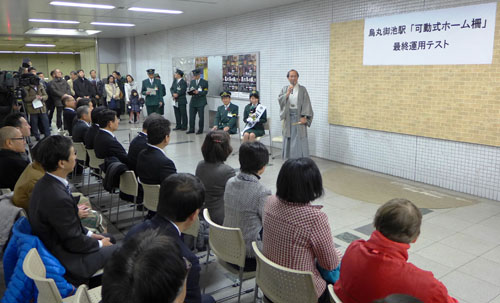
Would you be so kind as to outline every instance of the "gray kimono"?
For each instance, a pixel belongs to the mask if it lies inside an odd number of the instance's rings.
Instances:
[[[310,127],[313,119],[313,112],[309,96],[307,90],[304,86],[298,84],[297,109],[290,109],[290,103],[286,96],[287,90],[289,86],[284,86],[279,95],[280,113],[280,118],[283,122],[283,150],[282,155],[284,160],[291,158],[308,157],[309,155],[307,136],[307,127]],[[302,116],[306,117],[307,124],[292,125],[298,122]]]

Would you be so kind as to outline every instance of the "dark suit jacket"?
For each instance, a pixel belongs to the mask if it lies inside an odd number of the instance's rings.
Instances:
[[[200,80],[198,85],[196,85],[196,80],[192,79],[194,80],[191,80],[190,85],[188,89],[188,92],[193,90],[198,90],[198,93],[199,94],[192,94],[192,97],[190,103],[190,107],[201,107],[206,105],[207,104],[207,100],[206,96],[208,93],[208,81],[201,79]],[[202,91],[199,91],[200,87]]]
[[[74,268],[75,261],[82,257],[81,255],[92,253],[99,250],[99,245],[98,240],[86,236],[88,230],[83,227],[79,218],[77,204],[71,194],[67,192],[64,184],[52,176],[46,174],[36,183],[31,196],[29,210],[29,219],[32,229],[34,235],[38,236],[50,252],[67,268]],[[74,264],[69,267],[68,264]]]
[[[187,303],[197,303],[201,302],[201,295],[199,283],[200,273],[200,265],[197,257],[184,243],[175,226],[162,216],[157,214],[153,218],[133,227],[128,233],[124,241],[130,239],[132,235],[151,229],[159,229],[161,234],[174,238],[181,252],[182,256],[186,258],[192,265],[187,278],[186,296],[185,301]]]
[[[95,138],[100,129],[98,125],[96,124],[92,124],[87,132],[85,136],[84,142],[87,149],[94,149],[94,144]]]
[[[76,112],[77,111],[66,108],[64,108],[63,113],[63,115],[64,129],[68,131],[70,136],[72,136],[73,121],[75,120],[76,116]]]
[[[85,141],[85,137],[90,127],[85,121],[78,119],[74,122],[72,133],[72,138],[73,142],[83,142]]]
[[[104,159],[111,157],[115,157],[119,159],[123,163],[128,165],[128,159],[127,152],[121,144],[117,139],[101,129],[100,129],[95,138],[94,143],[94,148],[97,158]]]
[[[138,156],[141,151],[147,148],[147,135],[141,132],[139,132],[137,136],[132,140],[129,146],[128,157],[129,162],[128,165],[130,169],[136,171],[136,167],[137,161]]]
[[[170,175],[176,173],[176,169],[175,165],[172,160],[165,156],[163,152],[159,150],[154,147],[148,145],[146,149],[140,152],[137,160],[137,164],[136,169],[137,175],[142,183],[149,184],[161,184],[164,179]]]
[[[79,78],[73,82],[73,88],[75,92],[75,98],[88,96],[92,99],[95,95],[93,87],[89,80],[85,78]]]
[[[11,150],[4,149],[0,149],[0,188],[9,188],[13,191],[16,183],[20,176],[23,172],[26,167],[30,162],[24,158],[23,158],[22,154]]]

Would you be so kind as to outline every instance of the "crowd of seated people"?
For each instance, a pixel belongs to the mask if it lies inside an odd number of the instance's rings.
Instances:
[[[420,210],[408,200],[394,199],[380,206],[374,217],[375,230],[369,239],[352,242],[343,256],[335,246],[328,218],[319,205],[311,204],[323,195],[322,177],[316,163],[309,158],[289,159],[282,166],[277,177],[275,194],[259,181],[269,162],[268,148],[258,141],[244,142],[239,149],[239,173],[224,163],[232,152],[229,133],[222,130],[212,130],[206,136],[200,151],[204,159],[197,164],[196,175],[177,172],[176,164],[164,153],[170,141],[170,122],[161,115],[150,115],[143,123],[142,131],[132,140],[128,153],[114,135],[120,125],[115,111],[100,107],[93,109],[88,99],[81,98],[76,106],[76,119],[72,124],[73,141],[94,149],[97,157],[103,159],[114,157],[137,173],[139,180],[145,184],[160,184],[160,191],[157,212],[149,214],[146,220],[133,227],[119,245],[111,235],[92,233],[81,222],[84,211],[79,207],[66,178],[74,169],[77,158],[70,138],[57,135],[45,137],[27,154],[25,138],[29,136],[29,126],[22,115],[10,115],[6,121],[11,125],[0,128],[0,169],[2,173],[0,186],[14,189],[13,203],[26,210],[33,232],[66,269],[65,278],[75,285],[87,283],[95,272],[105,267],[102,283],[102,303],[123,302],[155,302],[161,299],[166,302],[214,302],[214,298],[199,291],[201,270],[198,258],[186,243],[183,234],[200,218],[200,210],[207,208],[216,224],[240,228],[246,245],[245,271],[256,271],[256,261],[251,245],[255,241],[266,257],[277,264],[292,269],[312,272],[318,302],[329,302],[327,284],[333,284],[337,296],[345,303],[366,302],[458,302],[449,296],[446,287],[429,272],[420,269],[408,262],[408,249],[418,238],[422,221]],[[75,102],[72,97],[62,96],[63,102],[70,109]]]

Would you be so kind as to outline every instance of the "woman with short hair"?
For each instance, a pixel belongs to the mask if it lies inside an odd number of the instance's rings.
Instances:
[[[282,266],[296,270],[312,272],[319,303],[329,302],[326,284],[317,266],[329,272],[335,270],[340,264],[341,254],[335,247],[327,215],[321,211],[321,205],[311,205],[311,202],[322,196],[324,192],[322,184],[322,177],[316,164],[309,158],[288,159],[283,165],[278,175],[276,195],[271,197],[264,207],[263,230],[263,254],[272,261]]]

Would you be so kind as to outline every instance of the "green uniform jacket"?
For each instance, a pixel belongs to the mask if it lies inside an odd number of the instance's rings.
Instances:
[[[143,80],[142,85],[141,94],[145,96],[145,102],[146,106],[158,106],[159,102],[163,102],[162,89],[162,85],[160,80],[158,79],[154,79],[153,84],[150,83],[150,78]],[[146,95],[147,88],[154,88],[158,91],[156,91],[156,95]]]
[[[190,91],[194,88],[195,90],[199,90],[200,86],[202,90],[198,92],[197,96],[193,94],[191,99],[190,106],[193,107],[201,107],[206,105],[207,103],[206,95],[208,94],[208,83],[205,79],[200,79],[199,84],[200,85],[196,85],[196,80],[192,80],[188,89],[188,91]]]
[[[218,127],[218,129],[222,129],[227,126],[230,128],[228,132],[233,134],[237,132],[237,119],[239,111],[239,110],[238,106],[231,103],[230,104],[227,111],[226,110],[224,105],[219,106],[217,109],[216,117],[215,118],[214,125]],[[230,114],[230,118],[228,114]]]
[[[187,84],[185,80],[181,78],[177,84],[177,79],[174,79],[174,80],[170,89],[171,94],[177,93],[178,95],[177,99],[175,99],[178,103],[178,105],[182,105],[187,104],[186,92],[187,90]]]
[[[262,114],[259,120],[260,121],[256,123],[254,127],[246,131],[255,130],[256,136],[263,136],[265,132],[264,125],[267,121],[267,108]],[[247,122],[247,118],[248,118],[250,114],[250,110],[253,104],[249,104],[245,107],[244,112],[244,118],[243,118],[245,125]]]

